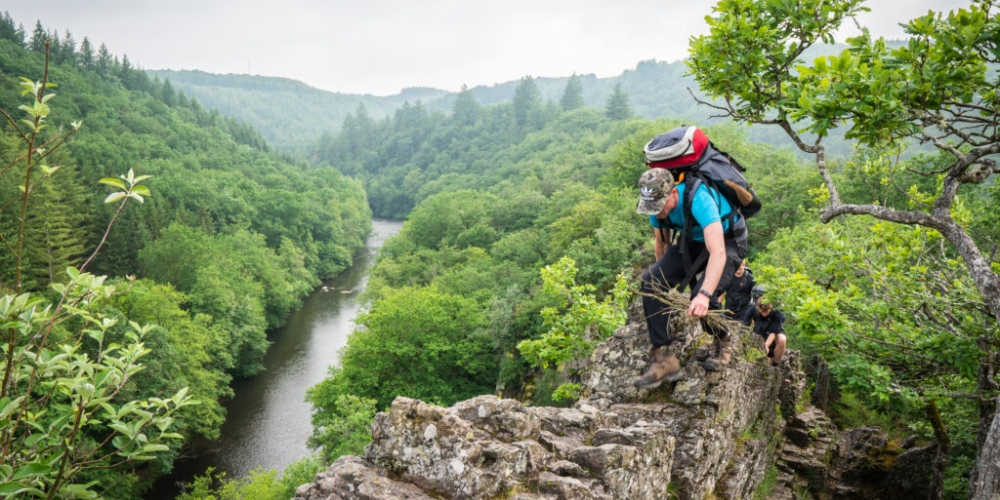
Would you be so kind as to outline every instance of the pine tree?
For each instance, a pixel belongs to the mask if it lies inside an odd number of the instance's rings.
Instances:
[[[533,119],[538,109],[541,105],[541,100],[540,93],[532,77],[530,76],[525,76],[515,90],[513,99],[514,117],[517,124],[522,127],[527,126]]]
[[[482,113],[481,106],[467,86],[463,84],[460,92],[456,97],[453,107],[453,118],[456,123],[462,126],[473,126],[479,119]]]
[[[11,41],[16,41],[16,34],[17,32],[16,25],[8,12],[5,11],[3,15],[0,18],[0,39],[10,40]]]
[[[63,46],[61,40],[57,31],[54,30],[47,35],[50,47],[49,50],[51,60],[58,63],[62,56]]]
[[[45,53],[45,44],[48,40],[48,36],[41,24],[40,21],[36,21],[36,25],[29,41],[28,48],[31,51],[41,53]]]
[[[582,84],[578,76],[574,73],[568,81],[561,99],[560,104],[564,111],[570,111],[584,106],[585,104],[583,98],[583,89]]]
[[[94,69],[95,59],[93,48],[88,38],[84,37],[80,47],[80,56],[79,60],[82,68],[86,70],[90,70]]]
[[[98,73],[102,76],[109,76],[113,65],[113,59],[105,44],[102,43],[98,51],[98,55],[96,60],[95,67]]]
[[[58,64],[76,64],[77,55],[76,52],[76,43],[75,39],[69,30],[66,30],[63,37],[59,54],[57,61]]]
[[[621,90],[621,83],[615,85],[614,91],[608,100],[605,108],[606,116],[612,120],[623,120],[632,117],[632,111],[630,107],[628,95]]]
[[[63,165],[58,174],[37,185],[32,191],[32,210],[28,218],[27,230],[25,234],[25,251],[29,266],[25,271],[26,283],[32,282],[35,288],[45,288],[53,282],[64,282],[68,277],[65,272],[66,267],[80,265],[86,252],[86,203],[87,191],[78,183],[76,172],[71,166]]]
[[[133,70],[132,66],[127,56],[128,55],[123,55],[121,65],[117,75],[125,88],[131,90],[137,90],[137,71]]]
[[[164,81],[160,91],[161,100],[170,107],[176,105],[176,95],[172,85],[168,77]]]

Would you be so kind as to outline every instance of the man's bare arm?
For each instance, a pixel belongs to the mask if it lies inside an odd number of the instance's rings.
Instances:
[[[701,289],[713,294],[720,280],[725,267],[726,259],[725,241],[721,222],[716,221],[703,229],[706,249],[709,253],[709,257]],[[708,313],[709,299],[706,295],[697,292],[687,313],[688,316],[703,317]]]

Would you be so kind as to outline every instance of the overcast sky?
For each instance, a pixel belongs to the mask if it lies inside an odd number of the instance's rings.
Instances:
[[[321,89],[346,93],[395,94],[405,87],[427,86],[456,92],[464,83],[471,87],[511,81],[524,77],[557,77],[593,73],[600,77],[617,76],[642,60],[675,61],[686,57],[688,37],[706,32],[704,17],[712,12],[713,1],[643,0],[120,0],[27,0],[5,2],[0,11],[6,11],[30,33],[39,19],[46,30],[70,31],[78,43],[86,36],[96,48],[103,42],[114,55],[127,55],[132,64],[146,69],[197,69],[214,73],[244,73],[292,78]],[[898,24],[932,9],[946,10],[970,4],[968,0],[868,0],[871,11],[860,20],[876,34],[891,38],[903,37]]]

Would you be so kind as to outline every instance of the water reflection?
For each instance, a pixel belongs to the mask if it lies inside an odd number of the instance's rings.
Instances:
[[[147,496],[150,500],[171,499],[180,492],[176,487],[177,482],[188,482],[211,466],[231,478],[240,477],[257,467],[281,470],[296,460],[310,454],[305,442],[311,433],[310,405],[304,401],[306,390],[324,379],[330,366],[336,363],[339,350],[345,345],[361,306],[356,297],[367,283],[369,271],[378,250],[390,236],[399,231],[401,222],[375,220],[373,224],[373,235],[368,239],[365,251],[355,261],[353,266],[335,279],[324,283],[328,290],[317,290],[305,300],[302,309],[291,315],[285,327],[272,333],[269,338],[273,343],[264,360],[265,371],[251,379],[234,382],[235,398],[225,404],[228,414],[217,449],[194,460],[178,463],[174,474],[160,482]]]

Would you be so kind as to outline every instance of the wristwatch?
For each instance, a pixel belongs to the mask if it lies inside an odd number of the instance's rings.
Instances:
[[[700,289],[698,293],[704,295],[710,299],[712,298],[712,293],[711,293],[704,289]]]

